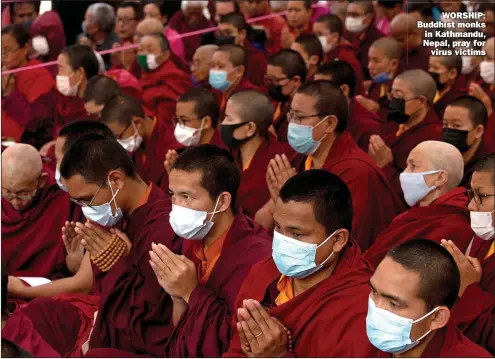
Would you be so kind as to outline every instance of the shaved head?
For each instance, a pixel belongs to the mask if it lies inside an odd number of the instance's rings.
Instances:
[[[395,38],[397,34],[402,34],[410,32],[420,32],[420,29],[418,27],[418,21],[421,21],[422,19],[420,15],[415,13],[401,13],[394,17],[390,24],[390,31],[391,35]]]
[[[268,97],[262,93],[251,90],[245,90],[232,95],[228,101],[227,106],[234,104],[238,115],[243,122],[251,122],[255,123],[257,127],[257,131],[261,136],[265,136],[273,120],[274,110],[273,106]]]
[[[13,183],[21,181],[32,180],[38,177],[42,170],[42,161],[39,152],[32,145],[18,143],[7,148],[2,154],[2,181],[8,181],[9,183]]]
[[[201,46],[196,50],[195,55],[204,59],[211,62],[214,52],[218,50],[220,48],[216,45],[212,44],[208,45],[205,45]]]
[[[409,70],[399,74],[395,79],[403,81],[414,95],[419,97],[422,96],[426,97],[429,103],[432,104],[437,91],[437,87],[435,82],[433,78],[426,72],[422,70]]]
[[[493,36],[486,41],[484,49],[485,49],[486,53],[488,58],[493,59],[494,59],[495,55],[494,45],[495,39]]]
[[[217,51],[222,52],[229,54],[229,59],[232,63],[234,67],[238,67],[239,66],[244,65],[245,59],[245,53],[243,48],[237,45],[221,45]]]
[[[375,41],[372,45],[372,47],[383,52],[384,55],[389,59],[400,59],[402,50],[399,42],[392,38],[387,37],[383,37]]]
[[[164,26],[162,22],[157,19],[151,18],[147,18],[140,22],[137,26],[136,30],[136,34],[140,37],[154,33],[163,33],[164,29]]]

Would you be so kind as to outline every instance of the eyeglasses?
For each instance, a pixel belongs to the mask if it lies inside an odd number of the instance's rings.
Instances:
[[[187,124],[193,121],[198,121],[202,120],[198,118],[192,119],[185,119],[175,116],[172,119],[173,125],[174,127],[178,125],[181,128],[190,127],[192,127]]]
[[[264,84],[267,86],[271,86],[269,85],[275,84],[279,85],[281,81],[289,79],[289,77],[275,78],[270,77],[267,75],[265,75],[264,78]]]
[[[292,123],[301,124],[302,120],[313,117],[329,116],[330,115],[320,114],[316,114],[304,116],[297,115],[293,110],[290,110],[287,114],[287,120]]]
[[[84,201],[70,197],[70,200],[76,204],[82,207],[86,207],[93,208],[92,205],[96,197],[99,193],[104,183],[102,183],[97,191],[89,203],[87,203]]]
[[[17,199],[21,201],[27,201],[31,200],[35,197],[37,190],[38,189],[34,190],[30,195],[27,191],[15,192],[17,193],[6,191],[2,189],[2,190],[1,194],[2,198],[9,200]]]
[[[487,195],[479,193],[474,192],[472,189],[467,189],[467,193],[469,201],[470,203],[473,199],[476,204],[481,205],[482,203],[483,198],[485,198],[495,196],[495,194],[489,194]]]

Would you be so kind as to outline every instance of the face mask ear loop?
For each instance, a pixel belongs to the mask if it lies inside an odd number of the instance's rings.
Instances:
[[[431,311],[426,314],[420,318],[412,322],[413,324],[419,322],[424,319],[426,318],[435,312],[440,308],[438,306]],[[430,329],[422,336],[415,341],[416,342],[414,343],[419,342],[429,334],[432,330]]]
[[[220,195],[217,199],[213,212],[211,212],[212,216],[210,219],[210,222],[212,222],[213,218],[216,213],[220,213],[220,211],[216,211],[219,201],[220,197]]]
[[[111,203],[113,200],[115,207],[115,212],[117,215],[117,210],[118,206],[115,199],[120,190],[121,189],[117,189],[117,190],[114,194],[111,183],[109,178],[108,177],[108,181],[110,189],[112,194],[112,198],[109,203]],[[113,212],[112,215],[113,217]]]
[[[318,245],[316,249],[317,249],[326,243],[330,238],[334,236],[339,229],[336,230],[320,244]],[[322,266],[334,255],[334,251],[332,251],[332,253],[318,266]]]

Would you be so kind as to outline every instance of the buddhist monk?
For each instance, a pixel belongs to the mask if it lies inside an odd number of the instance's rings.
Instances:
[[[323,58],[323,49],[319,39],[315,34],[303,34],[296,38],[295,42],[292,43],[290,48],[295,51],[299,53],[305,62],[306,63],[307,73],[306,81],[309,82],[314,80],[314,76],[320,63],[322,62]]]
[[[223,141],[231,150],[241,169],[241,182],[238,194],[240,204],[247,215],[253,218],[258,210],[271,198],[266,181],[266,171],[269,162],[275,155],[284,153],[284,148],[269,131],[272,122],[274,110],[269,98],[265,95],[255,91],[247,90],[235,94],[228,100],[225,117],[220,129]]]
[[[173,165],[170,175],[170,193],[172,197],[173,208],[170,214],[170,223],[176,234],[184,239],[181,256],[173,254],[169,249],[162,245],[152,245],[150,253],[151,265],[155,272],[157,280],[162,287],[173,299],[173,313],[174,331],[165,348],[165,357],[220,357],[228,348],[231,331],[230,325],[235,311],[235,299],[239,289],[253,265],[270,254],[271,241],[267,233],[239,210],[237,194],[240,183],[240,171],[233,158],[226,150],[210,145],[192,146],[184,151]]]
[[[272,55],[281,50],[281,41],[282,31],[286,24],[285,19],[281,16],[277,16],[273,13],[277,12],[270,6],[270,2],[267,0],[249,0],[245,2],[247,10],[247,19],[262,18],[255,21],[250,25],[254,28],[262,28],[266,34],[267,39],[264,46],[268,54]],[[266,15],[271,15],[271,17],[266,17]]]
[[[398,15],[391,21],[390,28],[391,36],[397,40],[402,45],[402,55],[400,62],[399,73],[403,72],[407,70],[419,69],[427,71],[429,66],[429,58],[431,53],[430,48],[423,45],[424,33],[424,29],[418,28],[418,22],[423,20],[420,14],[414,13],[403,13]]]
[[[173,252],[178,253],[182,243],[175,235],[168,221],[171,208],[170,201],[154,184],[147,184],[139,177],[129,156],[118,142],[99,135],[91,134],[78,139],[64,156],[60,169],[63,183],[67,187],[72,199],[83,206],[83,211],[89,222],[76,224],[75,232],[82,237],[81,242],[91,257],[94,281],[93,292],[99,296],[99,310],[94,313],[81,313],[77,305],[66,301],[49,298],[38,298],[22,309],[30,318],[43,337],[60,355],[81,357],[84,353],[90,356],[93,349],[104,348],[114,348],[135,354],[158,356],[163,356],[163,348],[173,329],[169,324],[172,313],[172,302],[170,296],[161,289],[149,263],[143,256],[147,257],[152,243],[163,244]],[[117,252],[109,247],[113,243],[120,248]],[[108,260],[101,262],[102,256]]]
[[[218,26],[216,36],[216,45],[233,44],[240,46],[244,49],[245,57],[245,70],[247,79],[256,86],[263,86],[264,83],[263,78],[266,73],[267,61],[267,56],[265,52],[255,48],[247,38],[247,33],[248,25],[244,17],[241,13],[231,13],[221,17]]]
[[[369,282],[371,288],[366,321],[366,330],[369,341],[379,350],[376,357],[418,358],[423,357],[491,357],[488,352],[465,337],[456,326],[456,322],[452,318],[452,309],[456,302],[461,280],[455,261],[449,253],[437,243],[423,239],[411,239],[393,248],[380,263]]]
[[[56,278],[66,276],[69,272],[65,264],[66,253],[61,238],[61,229],[66,221],[70,221],[72,216],[71,205],[65,192],[61,190],[54,179],[43,168],[40,155],[36,149],[30,145],[24,144],[16,144],[7,148],[2,154],[2,259],[5,263],[11,275],[18,276]]]
[[[220,92],[220,112],[222,117],[225,110],[226,103],[230,96],[237,92],[244,90],[255,90],[267,93],[264,88],[257,86],[250,82],[246,75],[246,54],[242,47],[238,45],[223,45],[213,54],[212,65],[209,74],[209,82],[212,88]]]
[[[348,121],[346,130],[352,135],[357,144],[363,151],[367,151],[370,136],[381,128],[385,121],[376,114],[368,110],[357,100],[364,98],[360,95],[355,96],[356,92],[356,76],[351,65],[343,61],[334,61],[334,62],[321,65],[315,77],[315,80],[329,80],[335,85],[339,86],[345,95],[349,105],[349,110]]]
[[[138,55],[138,63],[142,70],[140,81],[143,89],[143,98],[145,106],[153,112],[161,122],[170,123],[175,112],[175,104],[179,96],[190,90],[193,86],[189,75],[178,67],[172,60],[168,40],[162,33],[155,33],[144,36],[141,40]]]
[[[435,56],[431,55],[429,59],[429,73],[434,79],[437,86],[437,93],[434,100],[433,108],[439,118],[442,118],[446,107],[457,98],[467,94],[468,90],[463,87],[461,79],[460,80],[462,65],[462,57],[458,55],[444,56]]]
[[[108,101],[114,97],[122,93],[122,91],[118,83],[113,79],[104,75],[96,75],[88,81],[87,88],[83,97],[84,106],[88,114],[99,115]]]
[[[286,117],[289,110],[292,99],[297,89],[306,81],[307,69],[304,60],[298,52],[288,49],[284,49],[269,58],[265,82],[270,96],[276,103],[275,111],[273,121],[273,125],[280,142],[287,143],[288,121]]]
[[[462,96],[451,102],[446,108],[443,118],[443,131],[444,141],[453,145],[462,153],[464,162],[464,176],[461,185],[465,186],[469,185],[473,169],[476,163],[491,152],[484,140],[484,135],[485,129],[488,119],[486,108],[483,103],[474,97],[468,96]]]
[[[364,258],[376,268],[380,262],[391,248],[411,238],[424,238],[440,243],[441,239],[448,238],[455,242],[460,249],[465,251],[473,235],[469,222],[469,214],[467,208],[468,199],[465,188],[457,187],[462,179],[464,164],[461,153],[453,145],[438,141],[426,141],[421,143],[412,150],[407,160],[407,167],[400,176],[400,182],[406,202],[411,208],[398,216],[389,225],[378,237],[375,242],[364,254]]]
[[[218,46],[213,44],[209,45],[204,45],[198,48],[194,53],[191,64],[190,69],[192,74],[191,79],[195,87],[200,86],[208,88],[211,88],[208,81],[209,77],[209,72],[211,68],[213,56],[214,52],[218,50]]]
[[[71,219],[63,224],[61,235],[65,248],[67,254],[65,260],[67,267],[73,276],[55,280],[49,283],[33,287],[27,286],[20,280],[13,276],[9,277],[9,294],[16,298],[31,299],[38,297],[52,297],[64,293],[90,293],[92,288],[93,280],[90,258],[88,254],[84,255],[84,249],[81,244],[81,238],[75,234],[74,229],[75,224],[83,219],[81,208],[71,201],[73,215]],[[81,137],[88,134],[99,134],[109,138],[114,138],[113,134],[107,126],[100,122],[89,120],[81,120],[66,124],[60,131],[55,146],[56,170],[55,180],[62,190],[67,191],[66,186],[62,183],[60,173],[60,167],[64,155],[72,145],[75,142]],[[69,198],[65,199],[69,202]]]
[[[313,21],[312,20],[312,0],[305,0],[301,1],[287,1],[286,18],[287,25],[283,28],[281,38],[281,48],[289,48],[292,42],[299,36],[303,34],[308,34],[312,32]]]
[[[441,243],[454,257],[461,273],[461,287],[459,293],[459,299],[453,310],[453,318],[466,336],[494,354],[495,350],[495,336],[493,326],[494,321],[495,285],[494,275],[495,269],[494,240],[494,202],[495,186],[494,182],[495,160],[495,154],[491,153],[476,164],[471,181],[471,188],[468,194],[470,198],[469,207],[471,219],[471,226],[476,235],[465,254],[459,250],[453,242],[445,240]]]
[[[357,94],[364,94],[364,89],[362,85],[363,79],[363,75],[360,63],[356,57],[356,53],[357,49],[348,41],[343,37],[344,31],[344,27],[341,18],[334,14],[320,16],[313,25],[313,30],[320,40],[325,54],[324,63],[330,63],[337,59],[349,63],[352,67],[356,75],[357,81]]]
[[[295,94],[291,104],[288,135],[290,145],[297,154],[293,156],[290,163],[286,156],[276,156],[270,163],[267,174],[267,179],[272,199],[257,215],[262,217],[260,222],[265,226],[270,208],[276,203],[278,191],[288,177],[292,177],[295,173],[311,169],[324,169],[341,177],[352,193],[354,214],[353,235],[362,250],[367,249],[400,211],[400,199],[393,195],[393,190],[382,171],[373,163],[372,159],[357,146],[350,133],[345,130],[348,117],[348,105],[347,100],[341,89],[328,81],[320,80],[300,87]]]
[[[346,31],[345,36],[357,50],[356,56],[360,62],[365,78],[369,78],[369,74],[367,72],[369,47],[378,39],[385,36],[381,31],[377,29],[374,23],[375,21],[374,9],[372,1],[360,1],[362,0],[349,3],[346,13],[345,25]]]
[[[344,182],[334,174],[321,170],[309,170],[290,178],[283,186],[273,212],[274,231],[272,256],[255,265],[241,287],[236,303],[238,309],[233,322],[233,336],[226,357],[291,357],[374,357],[374,348],[365,340],[365,310],[368,293],[367,286],[371,273],[366,264],[360,260],[360,249],[351,235],[353,216],[351,194]],[[324,339],[315,344],[315,335],[324,334]]]
[[[421,70],[411,70],[400,74],[393,81],[391,92],[391,97],[388,108],[387,123],[376,132],[382,135],[375,134],[370,137],[368,153],[383,170],[394,188],[396,194],[403,197],[399,180],[399,175],[407,166],[406,162],[410,152],[421,142],[429,140],[441,141],[443,139],[441,123],[431,107],[437,89],[433,77]]]
[[[174,149],[181,146],[175,139],[173,133],[173,128],[171,124],[159,121],[157,117],[151,118],[146,115],[138,101],[131,97],[124,95],[119,95],[112,98],[105,106],[101,114],[100,120],[110,128],[117,140],[126,151],[131,154],[137,172],[144,181],[152,183],[163,190],[167,190],[168,182],[168,177],[163,165],[165,156],[169,149]]]

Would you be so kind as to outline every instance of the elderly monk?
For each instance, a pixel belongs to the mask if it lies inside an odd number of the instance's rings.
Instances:
[[[240,171],[232,156],[226,150],[210,145],[192,146],[184,151],[173,165],[170,175],[170,190],[173,206],[169,221],[177,235],[184,239],[181,256],[176,255],[163,245],[152,245],[150,254],[152,267],[161,286],[173,299],[173,320],[175,328],[165,350],[165,357],[219,357],[227,350],[231,333],[230,325],[235,311],[235,300],[239,289],[253,265],[270,254],[271,239],[263,229],[242,213],[237,202],[237,193],[240,182]],[[198,221],[198,214],[206,221]]]
[[[476,235],[465,254],[458,249],[452,241],[442,241],[442,245],[447,248],[457,262],[461,276],[461,288],[459,294],[459,299],[453,310],[453,318],[465,335],[495,355],[494,309],[495,305],[495,257],[494,253],[495,245],[494,229],[495,191],[495,154],[491,153],[476,164],[471,181],[470,200],[469,207],[471,219],[471,226]]]
[[[415,13],[400,13],[391,21],[390,28],[391,36],[397,40],[402,45],[402,56],[400,62],[399,73],[407,70],[420,69],[426,71],[428,70],[430,53],[431,53],[430,48],[423,45],[424,33],[424,29],[418,28],[418,21],[423,21],[420,15]]]
[[[465,186],[469,184],[473,169],[477,162],[491,152],[484,139],[485,129],[488,119],[486,108],[482,102],[474,97],[468,96],[462,96],[452,102],[447,106],[443,116],[443,137],[444,141],[453,145],[462,153],[464,162],[464,176],[461,185]]]
[[[407,166],[406,161],[410,152],[422,141],[433,140],[441,141],[443,139],[441,123],[431,107],[437,89],[433,77],[421,70],[411,70],[400,74],[393,81],[391,92],[391,98],[388,106],[387,123],[377,130],[370,138],[368,149],[368,153],[387,176],[398,195],[402,197],[399,179],[399,175]]]
[[[270,209],[276,203],[279,190],[287,178],[299,172],[311,169],[324,169],[341,177],[351,191],[354,212],[353,235],[362,250],[367,249],[400,211],[400,199],[393,195],[393,190],[386,177],[369,156],[359,148],[346,128],[348,116],[348,103],[343,91],[329,81],[320,80],[300,86],[292,101],[289,116],[289,124],[288,137],[290,146],[297,152],[290,163],[286,156],[276,156],[270,163],[267,174],[268,185],[272,196],[272,200],[259,211],[257,217],[261,216],[260,223],[269,227]]]
[[[310,170],[290,178],[283,186],[274,209],[273,218],[275,225],[272,256],[255,265],[244,282],[237,298],[237,316],[233,322],[233,335],[227,357],[247,356],[252,357],[373,357],[376,351],[366,340],[364,323],[368,291],[367,285],[371,272],[365,263],[360,260],[360,248],[350,235],[353,212],[350,192],[340,177],[323,170]],[[314,345],[315,334],[324,334],[324,339]]]
[[[461,153],[453,146],[447,143],[436,141],[426,141],[421,143],[412,150],[407,160],[407,167],[400,176],[400,182],[406,202],[411,208],[395,218],[389,226],[378,237],[375,242],[364,254],[364,258],[370,262],[375,268],[391,248],[411,238],[424,238],[440,243],[441,238],[451,238],[462,251],[466,250],[473,235],[469,222],[469,214],[467,208],[468,199],[465,188],[457,187],[462,179],[464,165]]]
[[[241,184],[239,190],[239,203],[247,215],[253,218],[258,210],[271,198],[266,181],[266,170],[271,159],[284,153],[284,148],[268,130],[272,122],[274,111],[272,104],[267,96],[255,91],[249,90],[236,93],[228,100],[224,120],[221,125],[220,132],[224,142],[230,149],[236,159],[239,166],[242,170],[241,175]]]
[[[218,49],[217,45],[209,44],[211,45],[204,45],[198,48],[194,53],[190,67],[190,70],[192,74],[191,78],[193,83],[195,87],[202,86],[202,87],[211,88],[209,81],[209,72],[211,68],[213,59],[213,55]]]
[[[172,302],[170,296],[161,290],[149,262],[142,258],[147,257],[152,243],[162,243],[175,253],[179,251],[181,240],[176,238],[168,222],[171,205],[164,193],[153,184],[147,184],[139,177],[129,156],[118,142],[100,135],[90,134],[78,139],[65,154],[60,168],[62,180],[73,200],[81,205],[88,222],[76,224],[75,233],[81,236],[81,243],[90,254],[93,276],[93,293],[99,296],[99,311],[94,313],[82,313],[78,306],[70,302],[48,298],[37,298],[24,309],[46,341],[61,355],[80,357],[84,354],[102,356],[98,350],[108,351],[103,356],[111,355],[113,348],[137,354],[163,356],[163,348],[173,329],[169,324],[172,313]]]
[[[14,276],[9,277],[9,294],[18,298],[31,299],[38,297],[51,297],[63,293],[90,293],[92,288],[93,280],[91,265],[88,254],[84,255],[82,246],[80,242],[80,237],[75,234],[74,229],[76,222],[82,220],[82,212],[80,206],[77,206],[74,202],[70,202],[72,206],[76,206],[74,212],[77,213],[70,221],[65,222],[62,231],[62,238],[67,254],[65,261],[68,268],[74,276],[55,280],[49,283],[33,287],[27,286],[20,280]],[[102,123],[90,120],[80,120],[68,124],[61,128],[55,144],[56,171],[55,178],[57,183],[62,190],[67,191],[66,186],[62,183],[60,175],[60,166],[65,153],[67,152],[73,143],[83,136],[89,134],[99,134],[109,138],[115,138],[109,128]],[[90,302],[93,306],[98,304],[92,297]],[[69,197],[65,199],[69,202]]]
[[[48,175],[44,170],[39,152],[32,145],[22,144],[16,144],[7,148],[2,154],[2,216],[1,220],[2,248],[2,259],[5,263],[10,274],[16,276],[25,276],[55,278],[69,275],[65,262],[66,254],[61,236],[64,223],[72,220],[73,208],[65,192],[60,189],[52,175]]]
[[[375,357],[437,358],[446,357],[491,357],[488,352],[465,337],[456,326],[456,322],[452,318],[452,308],[456,302],[461,280],[455,261],[444,248],[438,244],[424,239],[411,239],[393,248],[379,265],[369,282],[371,289],[368,306],[368,314],[366,320],[366,328],[368,339],[379,351]]]

